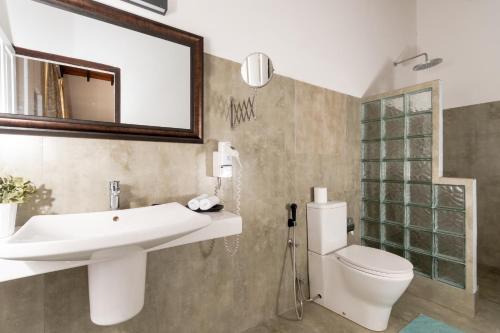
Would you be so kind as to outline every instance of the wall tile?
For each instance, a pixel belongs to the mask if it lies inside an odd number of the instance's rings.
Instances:
[[[497,236],[500,232],[500,226],[497,222],[497,204],[500,199],[500,175],[498,171],[500,167],[500,153],[498,147],[498,143],[500,139],[500,101],[474,105],[445,110],[443,114],[444,126],[444,175],[452,177],[477,178],[477,230],[478,234],[477,247],[478,264],[500,268],[500,248],[497,243]]]
[[[44,283],[43,276],[37,276],[35,277],[26,278],[5,282],[0,284],[0,331],[12,333],[44,333]]]

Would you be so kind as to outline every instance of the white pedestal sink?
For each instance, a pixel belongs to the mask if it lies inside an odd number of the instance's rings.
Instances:
[[[209,226],[212,221],[209,215],[198,214],[177,203],[170,203],[162,205],[124,210],[77,214],[34,216],[12,236],[0,242],[0,258],[12,260],[29,261],[88,261],[89,291],[91,318],[94,323],[101,325],[112,325],[128,320],[141,311],[144,303],[147,251]]]

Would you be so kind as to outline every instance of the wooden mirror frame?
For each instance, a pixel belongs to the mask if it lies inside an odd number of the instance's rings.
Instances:
[[[135,140],[184,142],[189,143],[203,143],[203,37],[162,24],[91,0],[35,0],[35,1],[122,27],[190,47],[191,63],[190,69],[191,75],[190,128],[184,129],[115,123],[72,119],[67,120],[44,117],[39,117],[22,115],[0,114],[0,129],[4,132],[61,136],[92,137]]]

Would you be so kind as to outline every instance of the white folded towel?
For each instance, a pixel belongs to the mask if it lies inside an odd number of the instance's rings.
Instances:
[[[192,199],[188,202],[188,207],[192,210],[198,210],[200,207],[200,201],[209,197],[207,194],[202,194]]]
[[[203,210],[208,210],[216,205],[220,203],[220,199],[216,196],[210,196],[212,197],[205,198],[201,200],[200,201],[200,209]]]

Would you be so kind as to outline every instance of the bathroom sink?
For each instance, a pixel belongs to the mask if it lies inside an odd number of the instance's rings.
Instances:
[[[167,247],[221,237],[229,226],[219,222],[216,216],[196,213],[176,202],[154,206],[139,208],[89,213],[34,216],[11,237],[0,240],[0,258],[10,262],[44,263],[69,263],[70,267],[74,263],[86,263],[88,267],[90,318],[97,325],[114,325],[130,319],[140,312],[144,304],[147,258],[147,253]],[[225,216],[227,220],[236,220],[234,233],[241,233],[241,217],[219,212],[219,218]]]
[[[0,242],[0,258],[15,260],[46,261],[66,261],[113,258],[131,250],[143,251],[165,243],[207,226],[211,223],[210,216],[195,213],[176,202],[154,206],[120,210],[78,214],[48,215],[34,216],[12,236]]]

